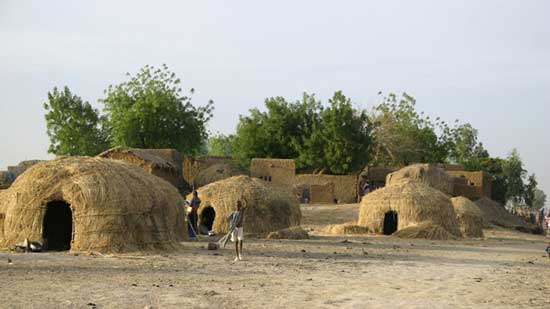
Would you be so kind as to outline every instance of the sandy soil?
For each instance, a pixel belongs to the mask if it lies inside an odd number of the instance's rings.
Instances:
[[[0,252],[0,307],[94,308],[164,308],[168,307],[191,308],[366,308],[393,307],[424,308],[479,307],[550,308],[550,260],[543,255],[547,238],[501,230],[486,230],[486,240],[445,241],[405,240],[392,237],[372,236],[351,237],[323,235],[324,225],[352,221],[357,211],[357,205],[303,206],[304,226],[314,229],[310,240],[298,241],[271,241],[250,238],[245,244],[246,261],[233,263],[233,251],[229,248],[217,251],[206,251],[206,241],[185,244],[183,252],[166,255],[102,255],[58,253],[19,254]]]

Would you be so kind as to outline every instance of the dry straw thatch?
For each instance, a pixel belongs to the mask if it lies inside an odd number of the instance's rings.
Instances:
[[[468,237],[479,238],[483,237],[483,232],[484,220],[482,212],[477,205],[468,199],[464,197],[456,197],[451,199],[453,206],[455,210],[462,234],[464,237]]]
[[[349,223],[339,224],[333,225],[329,225],[326,230],[327,234],[342,235],[355,235],[366,234],[369,232],[367,228],[366,227],[357,225],[354,221]]]
[[[416,164],[414,165],[408,166],[396,172],[392,173],[387,176],[386,183],[387,186],[397,183],[403,179],[412,179],[420,181],[449,195],[453,195],[454,189],[454,178],[446,173],[444,170],[434,165],[428,164]]]
[[[433,188],[421,182],[410,179],[404,179],[397,183],[394,183],[390,186],[377,190],[363,197],[360,207],[358,225],[366,227],[369,231],[380,234],[384,233],[384,223],[386,215],[391,212],[397,214],[397,231],[412,225],[417,225],[422,222],[429,221],[436,225],[440,226],[456,237],[461,237],[456,216],[449,197],[440,191]]]
[[[231,178],[212,183],[197,190],[201,203],[198,211],[199,215],[199,223],[205,220],[206,209],[213,209],[215,213],[212,229],[218,233],[225,233],[229,229],[227,218],[235,208],[237,201],[241,199],[244,209],[244,226],[245,232],[261,235],[299,225],[301,218],[301,213],[298,202],[290,190],[285,190],[277,186],[273,186],[259,179],[243,176],[237,176]],[[190,194],[187,199],[192,199]]]
[[[450,233],[444,228],[430,221],[426,221],[418,224],[412,225],[400,230],[393,234],[395,236],[401,238],[420,238],[432,240],[455,240],[459,238],[457,236]]]
[[[482,212],[484,217],[485,226],[490,227],[491,224],[502,227],[506,228],[510,228],[519,230],[528,229],[527,224],[520,218],[510,213],[501,205],[497,202],[487,198],[483,198],[474,202],[479,208]]]
[[[297,226],[285,229],[274,232],[269,233],[266,238],[269,239],[289,239],[294,240],[309,239],[309,235],[307,231],[306,231],[302,228],[298,226]]]
[[[143,149],[123,147],[115,147],[98,155],[98,157],[124,161],[126,162],[140,167],[147,172],[163,179],[167,181],[177,188],[182,194],[185,192],[189,192],[190,187],[185,181],[183,177],[181,153],[173,149]]]
[[[229,178],[235,176],[248,174],[246,171],[231,163],[226,162],[222,163],[215,164],[199,172],[197,176],[194,178],[194,182],[193,184],[195,188],[199,188],[211,183]]]
[[[27,238],[31,241],[42,241],[47,212],[69,205],[70,209],[72,232],[70,236],[70,249],[76,251],[120,252],[148,250],[168,250],[177,248],[179,241],[184,240],[187,236],[182,205],[183,199],[176,189],[166,181],[145,172],[139,168],[123,162],[100,158],[78,157],[66,157],[37,164],[28,170],[16,180],[12,187],[3,193],[0,208],[5,211],[5,220],[2,228],[3,234],[0,240],[0,247],[8,247]],[[60,206],[60,202],[67,203]]]

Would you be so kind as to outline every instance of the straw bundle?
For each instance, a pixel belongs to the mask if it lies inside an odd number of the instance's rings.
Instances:
[[[231,212],[235,210],[236,204],[239,199],[242,203],[244,208],[244,228],[246,233],[263,234],[299,225],[301,218],[301,213],[298,202],[290,190],[285,190],[277,186],[273,186],[268,184],[262,180],[245,176],[238,176],[212,183],[197,190],[199,197],[202,201],[198,210],[200,222],[202,219],[202,212],[208,207],[212,207],[215,212],[215,216],[212,229],[218,233],[223,233],[227,232],[229,228],[227,218]],[[191,200],[191,194],[187,197]]]
[[[432,240],[455,240],[459,238],[457,236],[450,233],[444,228],[430,221],[426,221],[415,225],[412,225],[396,232],[397,233],[392,234],[397,237],[404,238],[420,238]]]
[[[457,217],[462,234],[466,237],[470,237],[479,238],[483,237],[483,227],[484,223],[483,214],[477,205],[468,199],[464,197],[456,197],[451,199],[454,208],[457,215]]]
[[[302,228],[298,226],[294,227],[293,227],[269,233],[267,237],[265,238],[270,239],[290,239],[294,240],[309,239],[309,236],[307,232]]]
[[[386,183],[387,186],[394,184],[404,179],[413,179],[424,183],[449,195],[453,195],[454,187],[454,178],[446,173],[444,170],[434,165],[426,164],[417,164],[415,165],[408,166],[396,172],[392,173],[387,176]]]
[[[177,248],[177,242],[185,239],[187,235],[182,208],[183,200],[176,189],[167,182],[145,172],[139,168],[123,162],[100,158],[78,157],[66,157],[40,163],[32,167],[17,179],[9,190],[3,191],[0,209],[5,209],[4,234],[0,241],[0,247],[10,246],[27,238],[31,241],[42,241],[44,221],[49,202],[59,201],[70,205],[72,220],[71,250],[82,251],[121,252],[158,249],[165,250]]]
[[[385,213],[392,211],[398,214],[398,230],[403,229],[411,225],[416,225],[421,222],[426,221],[430,221],[446,230],[451,234],[460,237],[460,232],[456,216],[449,197],[440,191],[433,188],[421,182],[410,179],[403,179],[403,180],[390,186],[375,191],[363,197],[360,207],[358,225],[366,227],[370,231],[377,233],[383,233]]]
[[[248,173],[244,170],[239,168],[234,164],[228,163],[219,163],[211,166],[199,172],[197,176],[194,179],[194,184],[195,188],[199,188],[211,183],[229,178],[235,176],[241,175],[245,175]]]
[[[326,231],[328,234],[341,235],[351,235],[366,234],[368,233],[368,229],[364,226],[360,226],[353,222],[349,223],[347,223],[341,224],[331,225],[327,227]]]
[[[518,230],[525,229],[529,229],[526,223],[518,217],[510,213],[502,206],[499,203],[487,198],[483,198],[475,202],[483,214],[485,226],[490,227],[490,223],[501,227],[507,228],[518,229]]]

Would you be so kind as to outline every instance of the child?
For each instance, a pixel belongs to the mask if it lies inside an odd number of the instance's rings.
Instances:
[[[235,242],[236,256],[235,261],[241,261],[242,259],[243,244],[244,234],[243,225],[244,217],[244,213],[242,210],[242,204],[240,200],[236,203],[236,210],[229,215],[228,220],[230,224],[231,238],[232,241]]]

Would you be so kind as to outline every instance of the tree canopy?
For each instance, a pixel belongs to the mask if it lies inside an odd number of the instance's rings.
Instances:
[[[326,108],[312,95],[305,93],[300,101],[290,103],[281,97],[270,98],[265,101],[266,113],[256,109],[250,110],[250,115],[241,117],[238,125],[233,148],[235,156],[245,164],[251,159],[256,157],[289,158],[296,159],[297,168],[312,168],[325,169],[336,174],[342,174],[352,172],[364,166],[368,161],[368,150],[371,143],[369,122],[366,112],[353,107],[350,100],[340,92],[336,92]]]
[[[145,66],[134,76],[128,74],[129,80],[116,85],[109,86],[105,91],[105,97],[99,101],[104,104],[103,116],[88,103],[82,101],[80,97],[73,95],[66,86],[62,92],[55,88],[48,95],[48,103],[45,102],[47,131],[51,141],[49,152],[59,155],[95,155],[112,146],[124,146],[142,148],[174,148],[184,154],[191,155],[204,151],[208,135],[206,125],[212,115],[213,105],[211,100],[205,107],[196,107],[192,105],[190,96],[182,95],[179,78],[164,65],[160,69],[150,66]]]
[[[182,95],[182,90],[179,85],[181,80],[164,65],[160,69],[150,66],[145,66],[134,76],[127,74],[131,80],[115,85],[110,85],[105,91],[105,98],[99,100],[105,105],[104,109],[113,145],[143,148],[174,148],[184,154],[197,154],[207,138],[207,131],[206,124],[211,116],[213,105],[212,100],[204,107],[196,107],[192,105],[190,96]]]
[[[47,129],[47,133],[50,138],[50,144],[48,152],[57,155],[83,156],[86,155],[91,156],[96,155],[106,149],[109,144],[107,134],[102,125],[103,120],[100,116],[98,111],[91,106],[88,102],[83,102],[79,96],[72,94],[68,87],[65,86],[61,91],[55,86],[51,92],[48,92],[48,101],[42,105],[46,111],[45,117]]]

